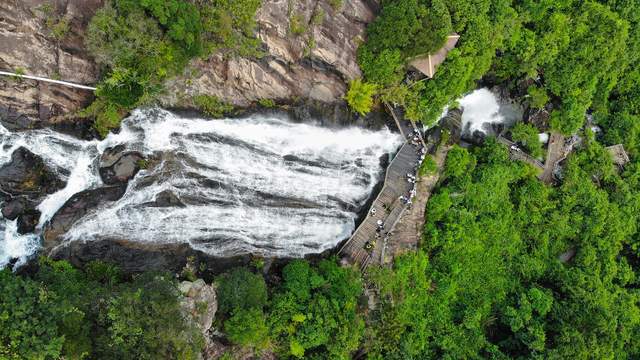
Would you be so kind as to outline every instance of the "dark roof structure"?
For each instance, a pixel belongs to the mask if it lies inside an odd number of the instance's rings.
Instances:
[[[448,53],[453,49],[454,49],[460,37],[460,35],[454,33],[448,36],[443,47],[436,52],[432,54],[423,55],[415,58],[409,62],[409,66],[421,72],[429,78],[433,78],[433,77],[438,66],[444,62]]]

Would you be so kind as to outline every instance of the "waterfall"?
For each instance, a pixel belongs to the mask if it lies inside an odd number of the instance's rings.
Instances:
[[[522,108],[516,104],[506,101],[506,99],[502,99],[489,89],[485,88],[481,88],[471,92],[457,100],[458,103],[464,110],[462,114],[462,131],[470,135],[477,131],[484,133],[490,132],[491,124],[503,124],[509,127],[516,121],[522,118]]]
[[[241,119],[210,120],[185,118],[161,109],[135,110],[124,122],[120,132],[100,141],[82,141],[47,129],[15,133],[0,127],[0,166],[9,161],[14,150],[22,145],[38,156],[67,182],[65,188],[46,197],[38,207],[42,214],[35,235],[17,235],[15,220],[0,219],[0,267],[13,258],[24,259],[38,249],[39,234],[58,209],[72,196],[81,191],[103,186],[98,171],[101,153],[107,148],[122,144],[127,151],[137,151],[154,160],[149,168],[141,171],[130,181],[123,197],[118,201],[102,204],[76,222],[64,236],[64,241],[91,241],[99,239],[123,239],[139,242],[170,243],[187,243],[194,248],[215,256],[227,256],[248,253],[270,256],[301,256],[330,249],[353,232],[358,214],[383,174],[380,159],[398,148],[403,139],[387,130],[373,131],[355,127],[332,129],[308,123],[293,123],[283,115],[254,115]],[[179,204],[158,206],[156,196],[169,191],[179,199]]]

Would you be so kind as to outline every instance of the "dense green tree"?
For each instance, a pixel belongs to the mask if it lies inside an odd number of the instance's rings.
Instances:
[[[259,349],[266,347],[268,344],[268,328],[265,322],[265,316],[260,308],[251,308],[249,309],[240,309],[224,322],[224,329],[229,339],[234,343],[244,346]]]
[[[137,276],[131,281],[127,281],[114,266],[98,262],[90,263],[83,269],[73,268],[69,263],[41,258],[31,277],[13,274],[6,270],[0,272],[0,357],[10,359],[47,359],[60,358],[81,359],[85,358],[98,359],[194,359],[199,355],[203,344],[202,334],[194,325],[186,320],[179,304],[180,297],[175,280],[168,274],[145,273]]]
[[[315,269],[306,261],[294,260],[283,269],[283,286],[273,297],[268,319],[272,339],[275,343],[277,351],[284,356],[292,356],[300,358],[320,354],[325,358],[340,359],[348,359],[351,352],[357,350],[363,332],[364,324],[357,312],[357,300],[362,290],[359,276],[355,269],[339,267],[334,260],[322,260]]]
[[[531,125],[519,122],[511,129],[511,134],[513,141],[521,143],[525,148],[529,154],[536,158],[542,158],[543,152],[537,129]]]
[[[255,274],[243,267],[238,267],[225,274],[219,279],[218,296],[219,307],[220,311],[226,314],[231,314],[240,309],[248,310],[254,308],[262,309],[267,301],[267,291],[265,282],[261,275]]]
[[[356,79],[351,82],[345,98],[351,109],[360,114],[361,115],[365,115],[370,112],[373,105],[373,97],[376,92],[377,86],[374,84],[363,82],[359,79]]]
[[[65,339],[58,329],[57,322],[62,315],[52,293],[38,283],[31,280],[15,276],[8,269],[0,271],[0,357],[7,359],[37,359],[60,358]]]

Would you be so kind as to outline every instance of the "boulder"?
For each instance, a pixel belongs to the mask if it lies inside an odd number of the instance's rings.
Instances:
[[[145,160],[144,156],[138,152],[131,152],[117,153],[123,149],[120,145],[116,147],[106,150],[101,157],[101,163],[99,172],[103,182],[107,185],[112,185],[125,184],[137,174]]]
[[[24,212],[27,208],[27,199],[23,197],[19,197],[8,201],[2,204],[1,212],[3,217],[9,220],[14,220]]]
[[[5,193],[15,196],[23,195],[32,200],[38,199],[47,194],[51,194],[65,187],[65,184],[51,169],[47,167],[41,158],[34,154],[24,147],[20,147],[13,152],[10,162],[0,167],[0,189]]]
[[[187,281],[180,282],[179,289],[183,296],[181,302],[181,306],[183,310],[195,323],[202,332],[205,339],[209,338],[209,331],[213,323],[217,309],[217,301],[215,289],[212,285],[208,285],[200,278],[193,282]]]
[[[18,233],[21,234],[31,233],[35,231],[37,225],[38,225],[41,213],[37,210],[32,208],[28,208],[18,217],[17,226],[18,224]]]
[[[126,190],[126,186],[112,186],[82,191],[74,195],[59,209],[46,226],[44,233],[44,245],[45,249],[50,249],[60,244],[61,236],[69,230],[74,223],[100,204],[117,200],[123,196]]]
[[[161,207],[185,207],[185,205],[176,194],[169,190],[164,190],[156,195],[155,200],[150,206]]]
[[[17,219],[18,231],[19,234],[24,234],[33,232],[38,224],[41,213],[36,209],[37,203],[29,200],[26,196],[19,196],[2,203],[1,210],[2,216],[6,219],[13,221]]]

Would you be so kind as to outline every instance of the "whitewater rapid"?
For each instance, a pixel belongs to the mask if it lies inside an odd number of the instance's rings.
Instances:
[[[507,127],[511,127],[515,122],[522,118],[523,110],[519,105],[501,99],[498,95],[487,88],[479,88],[458,99],[457,102],[464,110],[462,114],[462,130],[464,134],[471,135],[477,131],[486,134],[492,134],[491,124],[502,124]]]
[[[356,218],[384,172],[380,160],[397,150],[403,139],[387,130],[372,131],[356,127],[332,129],[308,123],[293,123],[283,115],[255,115],[242,119],[211,120],[186,118],[161,109],[135,110],[123,123],[120,133],[110,135],[102,141],[82,141],[47,129],[16,133],[0,128],[0,166],[9,161],[14,150],[22,145],[39,156],[67,182],[66,188],[45,198],[38,208],[42,213],[36,234],[17,235],[15,221],[0,221],[0,266],[5,265],[12,258],[24,259],[39,248],[41,230],[65,201],[78,192],[103,186],[98,171],[101,154],[108,148],[122,144],[126,151],[138,151],[155,161],[131,180],[123,197],[116,202],[104,204],[78,220],[64,236],[65,241],[92,241],[98,239],[125,239],[138,242],[183,243],[214,256],[228,256],[249,253],[267,256],[301,256],[333,248],[354,230]],[[182,203],[171,206],[157,206],[156,195],[172,192]]]

